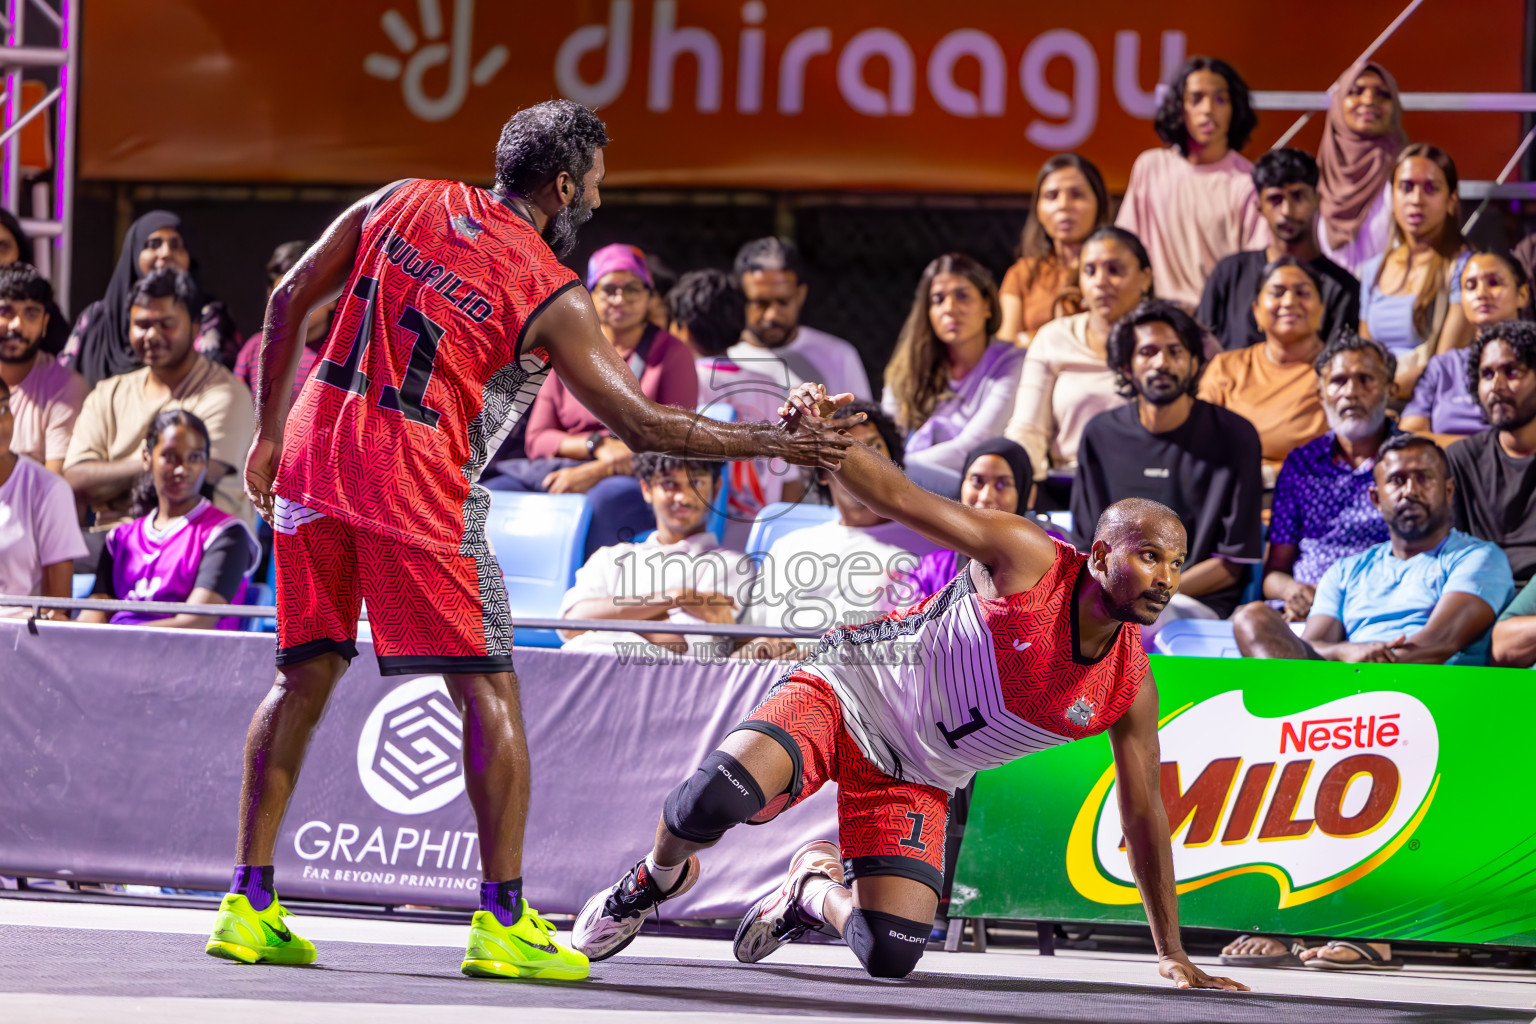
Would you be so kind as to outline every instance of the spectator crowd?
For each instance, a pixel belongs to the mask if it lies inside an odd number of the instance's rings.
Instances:
[[[804,381],[854,395],[852,434],[934,493],[1041,522],[1066,542],[1087,546],[1101,511],[1125,497],[1156,499],[1183,518],[1189,543],[1179,594],[1142,636],[1147,645],[1177,619],[1226,620],[1244,657],[1533,667],[1536,657],[1536,320],[1531,279],[1536,235],[1511,252],[1474,250],[1463,236],[1458,171],[1450,153],[1406,134],[1397,82],[1375,61],[1353,66],[1334,86],[1317,155],[1289,147],[1244,157],[1258,122],[1243,77],[1221,59],[1192,57],[1173,78],[1153,121],[1161,145],[1138,156],[1118,207],[1088,157],[1061,153],[1041,165],[1015,261],[1000,280],[966,253],[941,253],[921,271],[877,391],[855,346],[802,321],[810,283],[795,244],[773,236],[744,243],[731,266],[677,274],[633,244],[610,244],[591,255],[584,277],[602,333],[651,399],[719,418],[773,420],[784,394]],[[194,246],[176,213],[156,209],[131,224],[105,292],[68,323],[18,221],[0,210],[0,594],[207,605],[242,604],[266,565],[260,524],[242,488],[262,336],[242,337],[224,305],[198,284]],[[783,626],[807,636],[916,603],[968,567],[965,555],[941,549],[863,505],[832,476],[764,460],[723,465],[632,451],[553,376],[482,476],[490,490],[584,494],[592,515],[581,567],[556,613],[567,620],[621,620],[622,630],[561,630],[568,648],[611,652],[635,644],[674,653],[793,658]],[[819,523],[780,533],[764,553],[748,558],[746,525],[776,502],[826,505]],[[293,393],[314,386],[335,303],[310,313]],[[236,618],[85,611],[79,620],[185,628],[237,628]],[[1224,950],[1227,962],[1267,966],[1295,956],[1279,939],[1243,937]],[[1342,943],[1303,952],[1300,958],[1390,964],[1388,946]],[[309,247],[300,240],[279,245],[266,265],[268,292]],[[765,631],[753,640],[674,631],[680,625],[749,625]]]
[[[1063,153],[1042,164],[1015,262],[1000,279],[966,253],[941,253],[923,269],[877,390],[853,344],[801,321],[810,284],[796,245],[772,236],[745,243],[731,266],[674,274],[656,256],[624,243],[598,249],[584,270],[602,332],[653,400],[727,418],[771,420],[784,393],[805,380],[853,394],[866,420],[851,431],[935,493],[1047,522],[1066,541],[1084,544],[1105,506],[1136,495],[1164,502],[1185,519],[1190,545],[1180,592],[1144,640],[1179,618],[1228,619],[1246,656],[1517,665],[1536,663],[1536,467],[1536,330],[1526,261],[1503,251],[1474,251],[1463,236],[1457,170],[1450,153],[1406,135],[1396,81],[1379,63],[1357,64],[1337,82],[1317,155],[1286,147],[1244,157],[1258,121],[1242,76],[1223,60],[1195,56],[1173,78],[1153,121],[1162,145],[1140,154],[1118,207],[1089,158]],[[194,244],[173,212],[153,210],[131,224],[104,294],[67,324],[15,218],[0,214],[0,591],[62,598],[83,578],[94,597],[218,604],[240,601],[265,568],[258,520],[241,489],[261,335],[241,336],[224,305],[198,284]],[[568,617],[634,619],[629,634],[569,633],[569,645],[610,649],[624,638],[684,651],[690,643],[665,622],[737,623],[811,631],[874,617],[933,592],[966,561],[871,513],[830,477],[763,460],[722,466],[634,453],[554,377],[483,474],[488,489],[585,494],[592,513],[582,568],[559,613]],[[779,535],[764,559],[746,559],[745,525],[776,501],[825,503],[825,522]],[[294,390],[311,386],[334,306],[312,312]],[[219,628],[234,620],[119,612],[111,620]],[[279,246],[266,266],[270,289],[307,249],[297,241]],[[791,642],[715,643],[761,656],[788,656]],[[867,571],[796,575],[791,566],[827,559]]]

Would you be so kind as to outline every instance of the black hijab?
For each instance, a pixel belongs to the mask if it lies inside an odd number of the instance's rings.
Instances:
[[[1002,437],[998,437],[987,441],[974,448],[966,455],[961,476],[962,482],[975,461],[986,455],[995,455],[1000,457],[1008,464],[1014,475],[1016,488],[1019,494],[1019,506],[1014,513],[1021,515],[1025,512],[1030,488],[1033,482],[1033,471],[1030,458],[1026,451],[1017,443]]]
[[[74,365],[92,387],[104,378],[132,371],[141,365],[128,340],[129,301],[133,287],[142,276],[137,261],[152,232],[171,227],[181,233],[181,219],[170,211],[152,210],[134,221],[125,237],[119,257],[103,297],[87,309],[88,320],[82,331],[80,349]],[[198,312],[193,311],[194,327]]]

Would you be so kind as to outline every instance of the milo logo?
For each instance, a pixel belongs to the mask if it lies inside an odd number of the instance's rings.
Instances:
[[[1245,872],[1264,874],[1276,880],[1279,908],[1300,905],[1345,887],[1383,863],[1407,841],[1427,811],[1436,789],[1439,742],[1434,719],[1423,703],[1408,694],[1390,691],[1357,694],[1282,718],[1261,718],[1247,711],[1240,692],[1232,690],[1177,712],[1160,728],[1161,790],[1172,837],[1176,878],[1181,894]],[[1068,874],[1079,893],[1100,903],[1129,904],[1139,900],[1126,855],[1112,768],[1098,781],[1076,818],[1068,843]]]

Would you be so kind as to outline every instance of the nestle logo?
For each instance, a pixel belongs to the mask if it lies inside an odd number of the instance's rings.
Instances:
[[[1395,746],[1399,739],[1398,713],[1394,714],[1332,718],[1304,719],[1299,723],[1281,722],[1280,754],[1285,754],[1288,750],[1320,752],[1326,750],[1364,749]]]

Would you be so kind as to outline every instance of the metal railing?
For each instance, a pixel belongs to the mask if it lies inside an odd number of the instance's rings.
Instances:
[[[819,638],[825,631],[805,632],[776,627],[738,624],[678,623],[662,620],[567,619],[515,617],[514,625],[521,628],[616,632],[660,632],[684,635],[720,636],[738,638],[769,637],[802,640]],[[42,609],[91,610],[110,612],[128,611],[146,614],[170,616],[184,614],[215,618],[274,618],[278,609],[270,605],[199,604],[15,595],[0,595],[0,607],[22,607],[31,609],[34,620]]]

